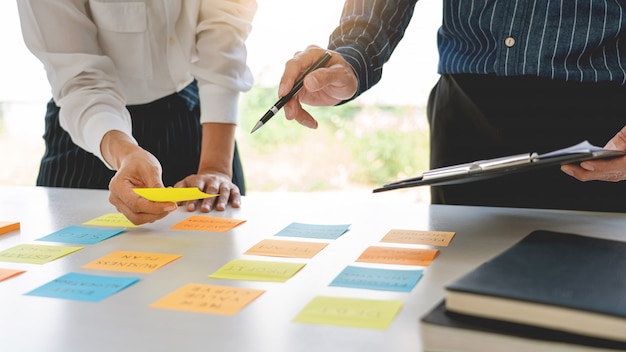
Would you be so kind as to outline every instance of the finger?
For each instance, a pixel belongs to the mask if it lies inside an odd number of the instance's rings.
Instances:
[[[221,184],[220,187],[219,193],[220,195],[215,200],[214,207],[216,210],[221,211],[225,210],[227,205],[230,198],[231,188],[226,184]]]
[[[626,150],[626,127],[624,127],[605,145],[605,149],[616,150]]]
[[[561,166],[561,170],[567,174],[583,182],[592,181],[599,181],[614,182],[626,180],[626,169],[623,168],[620,163],[610,161],[598,160],[590,162],[592,161],[585,162],[586,166],[583,168],[581,165],[571,164]]]
[[[304,126],[312,129],[316,129],[318,127],[318,123],[309,112],[303,109],[301,104],[297,104],[296,106],[296,110],[294,113],[294,117],[298,123],[299,123]]]
[[[195,211],[198,206],[199,203],[201,203],[197,200],[191,200],[186,202],[186,209],[188,212],[192,212]]]
[[[302,106],[298,99],[291,99],[284,107],[285,116],[287,120],[295,120],[302,125],[310,128],[315,129],[318,127],[318,123]]]
[[[306,50],[296,53],[293,58],[287,61],[285,65],[285,69],[279,83],[278,95],[281,97],[287,94],[293,86],[296,80],[300,78],[303,73],[316,62],[325,50],[317,46],[309,46]]]
[[[165,209],[161,211],[153,212],[139,212],[135,210],[130,207],[125,203],[118,198],[114,196],[110,196],[109,199],[110,201],[116,208],[120,213],[124,214],[125,217],[135,225],[140,225],[146,223],[150,223],[158,220],[164,217],[176,209],[175,205]]]
[[[201,201],[200,208],[201,212],[207,213],[211,211],[213,208],[216,201],[218,197],[220,196],[216,197],[207,198]]]

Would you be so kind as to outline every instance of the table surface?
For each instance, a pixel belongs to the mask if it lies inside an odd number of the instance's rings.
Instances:
[[[241,225],[225,233],[171,230],[171,226],[192,215],[181,208],[158,222],[128,229],[122,234],[93,245],[82,245],[84,249],[46,264],[0,263],[0,267],[27,270],[24,274],[0,282],[0,348],[3,352],[56,351],[247,351],[326,351],[420,351],[419,318],[443,298],[445,285],[507,248],[533,230],[542,229],[624,240],[625,214],[482,207],[429,205],[393,196],[393,192],[372,194],[365,192],[350,195],[318,193],[253,193],[243,198],[242,208],[212,213],[208,215],[247,220]],[[424,271],[424,275],[410,293],[335,287],[328,286],[341,270],[352,264],[368,246],[383,245],[379,240],[391,229],[450,231],[457,233],[448,247],[439,247],[440,254]],[[44,244],[36,239],[71,225],[77,225],[116,210],[108,203],[108,191],[28,187],[0,186],[0,221],[19,221],[22,229],[0,236],[0,251],[23,243]],[[305,268],[285,283],[255,282],[213,279],[207,276],[232,259],[272,259],[244,254],[246,250],[261,240],[270,238],[292,222],[315,224],[350,224],[350,230],[311,259],[289,261],[306,262]],[[25,293],[69,272],[95,273],[80,266],[117,250],[181,254],[182,258],[150,274],[133,274],[140,277],[140,282],[97,303],[29,296]],[[378,299],[401,299],[404,305],[387,330],[381,330],[292,322],[294,318],[312,298],[320,295],[340,297]],[[234,316],[186,312],[151,308],[150,304],[178,288],[190,282],[260,289],[267,291]],[[373,267],[411,270],[417,267],[381,265]],[[112,276],[120,273],[103,271]]]

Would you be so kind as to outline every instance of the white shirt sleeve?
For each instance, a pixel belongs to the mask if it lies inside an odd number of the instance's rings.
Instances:
[[[201,106],[201,122],[237,123],[237,109],[239,92],[249,90],[253,83],[253,76],[246,64],[247,58],[247,51],[244,43],[251,30],[253,18],[257,8],[256,0],[222,0],[218,1],[203,1],[201,5],[197,28],[197,39],[196,46],[198,58],[192,65],[192,73],[198,81]]]
[[[124,2],[105,0],[17,0],[24,40],[28,48],[44,65],[55,101],[60,107],[60,123],[77,145],[102,159],[100,143],[105,133],[118,129],[132,138],[132,123],[125,105],[144,104],[181,90],[196,77],[199,84],[202,122],[237,123],[238,93],[250,89],[254,80],[246,63],[247,57],[245,44],[257,6],[255,0],[128,0]]]

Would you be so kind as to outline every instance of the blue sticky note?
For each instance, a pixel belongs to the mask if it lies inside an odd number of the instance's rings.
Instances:
[[[347,232],[350,225],[349,224],[333,225],[321,225],[297,223],[295,221],[274,235],[277,236],[296,237],[323,239],[333,240],[338,238],[346,232]]]
[[[348,266],[331,282],[330,286],[335,286],[379,290],[403,292],[410,292],[421,278],[424,270],[399,270],[385,269],[365,268]]]
[[[103,276],[75,273],[68,273],[25,294],[27,295],[93,302],[98,302],[137,282],[140,279],[136,277],[123,277]]]
[[[63,243],[84,244],[94,244],[124,232],[124,229],[103,229],[75,226],[70,226],[61,230],[60,230],[38,239],[40,241],[59,242]]]

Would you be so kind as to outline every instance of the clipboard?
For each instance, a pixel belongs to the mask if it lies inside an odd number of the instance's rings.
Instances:
[[[540,154],[533,152],[477,161],[429,170],[415,177],[383,185],[382,187],[373,190],[374,193],[410,187],[433,185],[446,185],[470,182],[502,176],[508,174],[538,169],[545,167],[580,162],[586,160],[611,158],[626,155],[625,151],[608,150],[592,145],[587,140],[573,146],[551,152]]]

